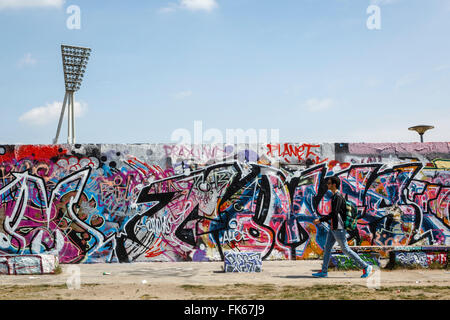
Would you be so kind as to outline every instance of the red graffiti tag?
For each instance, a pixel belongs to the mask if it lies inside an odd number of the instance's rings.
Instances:
[[[267,155],[273,157],[282,157],[286,162],[290,163],[288,157],[296,157],[300,161],[305,161],[308,159],[313,161],[313,164],[320,164],[326,162],[329,158],[321,160],[319,155],[312,151],[313,148],[320,148],[320,145],[305,144],[299,145],[292,144],[288,143],[282,144],[284,145],[278,144],[268,144],[267,146],[268,150]]]

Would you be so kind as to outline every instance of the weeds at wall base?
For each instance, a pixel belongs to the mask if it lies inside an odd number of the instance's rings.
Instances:
[[[424,266],[420,264],[403,264],[393,263],[389,262],[385,267],[384,270],[402,270],[400,269],[409,270],[419,270],[423,269],[428,270],[426,269],[437,270],[441,269],[445,270],[449,269],[448,263],[444,265],[437,262],[434,262],[426,266]]]
[[[61,274],[63,271],[62,272],[62,268],[59,264],[54,270],[55,271],[51,274],[57,275]]]

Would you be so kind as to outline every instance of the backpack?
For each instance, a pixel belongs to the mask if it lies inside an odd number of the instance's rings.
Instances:
[[[345,217],[344,226],[347,231],[353,231],[357,228],[358,212],[357,208],[353,202],[347,200],[345,203],[346,205],[346,213]]]

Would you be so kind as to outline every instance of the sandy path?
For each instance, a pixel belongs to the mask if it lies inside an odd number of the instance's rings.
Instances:
[[[301,261],[264,261],[262,273],[223,273],[223,262],[206,262],[152,263],[62,265],[62,273],[55,275],[23,276],[12,276],[0,275],[0,286],[60,286],[53,291],[53,298],[73,299],[140,299],[144,297],[152,299],[184,299],[188,298],[186,287],[199,287],[249,285],[247,286],[262,285],[308,287],[319,284],[332,285],[352,285],[367,286],[367,279],[360,279],[361,271],[330,271],[328,279],[318,279],[311,277],[311,273],[319,269],[322,261],[316,260],[305,260]],[[400,270],[390,271],[380,270],[377,276],[379,287],[406,286],[450,286],[450,270]],[[80,290],[68,290],[67,284],[68,280],[71,287],[75,287],[77,283],[69,280],[76,279],[74,270],[80,274]],[[9,296],[14,297],[13,289]],[[30,296],[33,300],[38,297]],[[372,278],[372,285],[376,279]]]
[[[28,285],[45,284],[58,285],[65,284],[74,270],[79,270],[81,284],[126,284],[141,283],[143,279],[152,284],[172,284],[220,285],[240,283],[255,284],[299,285],[310,286],[316,284],[365,284],[366,280],[360,278],[361,271],[330,271],[328,279],[318,279],[311,277],[311,273],[320,268],[321,262],[317,260],[305,260],[301,261],[264,261],[262,273],[223,273],[223,262],[199,262],[159,263],[101,264],[61,265],[63,272],[57,275],[19,276],[0,275],[0,285]],[[432,285],[450,285],[450,271],[441,269],[429,270],[418,270],[408,270],[380,271],[380,280],[382,285],[416,285],[418,281]]]

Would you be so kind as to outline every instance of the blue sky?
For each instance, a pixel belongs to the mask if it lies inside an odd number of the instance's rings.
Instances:
[[[75,97],[77,103],[76,134],[78,143],[152,143],[169,142],[175,129],[184,128],[193,132],[194,121],[202,120],[204,130],[215,128],[223,132],[227,129],[278,129],[281,141],[298,142],[415,142],[420,140],[416,133],[408,131],[408,127],[419,124],[429,124],[437,127],[425,134],[425,141],[450,141],[450,0],[323,0],[147,0],[104,0],[0,0],[0,107],[2,111],[2,123],[0,127],[0,143],[49,144],[55,135],[64,89],[60,45],[67,44],[89,47],[93,49],[82,87]],[[374,3],[380,8],[381,30],[368,30],[366,23],[370,16],[365,10]],[[81,29],[68,29],[67,22],[72,16],[66,10],[71,4],[80,7]],[[64,143],[67,138],[66,119],[58,142]]]

